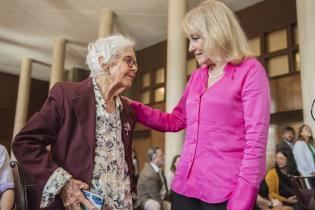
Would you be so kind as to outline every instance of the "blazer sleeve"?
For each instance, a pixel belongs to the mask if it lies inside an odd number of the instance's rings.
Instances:
[[[22,130],[15,136],[12,147],[15,156],[22,168],[31,176],[42,191],[47,181],[52,174],[59,166],[51,160],[50,153],[46,148],[47,145],[52,144],[56,141],[58,134],[58,130],[61,125],[64,96],[62,87],[60,83],[57,83],[51,90],[44,104],[39,112],[35,113]]]
[[[228,210],[251,210],[256,200],[260,183],[265,173],[266,161],[266,147],[268,135],[270,112],[270,92],[268,79],[265,70],[258,61],[252,64],[251,68],[245,77],[243,82],[242,95],[242,99],[245,127],[245,140],[243,160],[242,161],[238,180],[228,202]]]
[[[139,102],[133,101],[132,100],[130,104],[135,111],[137,121],[153,129],[164,132],[176,132],[181,130],[186,127],[186,100],[189,93],[190,87],[193,79],[194,73],[191,76],[189,81],[181,98],[179,102],[176,106],[171,113],[164,113],[157,109],[154,109],[143,104]]]

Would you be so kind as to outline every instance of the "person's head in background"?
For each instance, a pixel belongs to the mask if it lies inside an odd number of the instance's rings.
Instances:
[[[296,163],[293,155],[291,150],[290,150],[286,148],[280,148],[276,150],[276,166],[275,164],[276,169],[281,171],[283,174],[290,175],[298,175]]]
[[[162,151],[159,147],[151,147],[148,151],[148,160],[151,164],[152,163],[160,168],[164,163],[164,155]]]
[[[175,172],[178,164],[179,163],[180,155],[176,155],[175,157],[174,155],[171,165],[170,170],[173,172]]]
[[[309,126],[305,124],[303,124],[303,125],[299,127],[298,134],[298,140],[302,140],[314,146],[314,140],[312,134],[312,132],[310,126]]]
[[[190,42],[189,45],[189,50],[195,57],[199,66],[204,66],[219,65],[225,63],[239,64],[244,58],[252,57],[252,53],[249,48],[246,36],[233,12],[222,2],[213,0],[208,0],[202,2],[196,7],[189,11],[186,15],[183,22],[183,29]]]
[[[294,129],[290,126],[288,126],[284,127],[281,131],[282,135],[282,139],[287,141],[293,143],[295,138],[295,133]]]

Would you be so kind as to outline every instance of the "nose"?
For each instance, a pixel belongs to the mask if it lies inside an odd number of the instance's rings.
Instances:
[[[193,52],[195,50],[195,46],[193,42],[190,40],[189,43],[189,49],[188,47],[189,52]]]
[[[137,72],[138,70],[138,65],[137,67],[136,63],[134,63],[131,68],[131,69],[133,72]]]

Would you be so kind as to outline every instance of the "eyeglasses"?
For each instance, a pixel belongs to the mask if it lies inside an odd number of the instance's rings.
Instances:
[[[137,66],[138,68],[138,65],[137,61],[134,60],[133,57],[129,56],[127,56],[121,59],[124,61],[125,61],[128,66],[128,67],[132,68],[134,64],[136,68]]]

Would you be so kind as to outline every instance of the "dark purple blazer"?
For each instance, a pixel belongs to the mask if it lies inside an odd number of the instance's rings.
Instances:
[[[74,178],[82,181],[90,185],[92,176],[95,152],[95,146],[96,108],[94,92],[91,77],[79,83],[63,82],[57,83],[50,91],[49,95],[40,111],[35,114],[21,131],[15,137],[12,148],[15,156],[22,168],[33,178],[37,186],[36,193],[36,199],[39,202],[44,187],[49,178],[58,167],[61,167],[70,173]],[[123,108],[120,115],[122,124],[122,139],[125,151],[125,159],[128,166],[132,192],[136,192],[134,176],[134,168],[132,162],[132,135],[135,122],[135,116],[127,101],[122,98]],[[47,209],[64,209],[60,197],[57,195],[55,200]],[[44,148],[48,145],[51,145],[51,153]],[[125,129],[126,123],[129,123],[131,129]],[[35,207],[39,209],[39,203]]]

